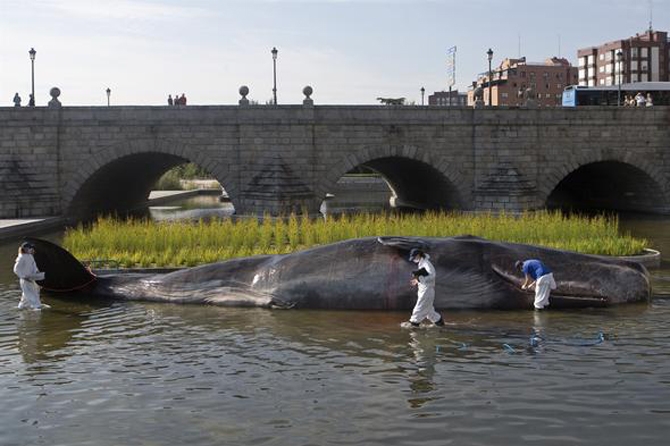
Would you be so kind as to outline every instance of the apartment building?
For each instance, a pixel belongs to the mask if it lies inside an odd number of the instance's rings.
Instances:
[[[451,91],[445,91],[435,92],[431,95],[428,96],[428,105],[433,106],[443,106],[462,107],[467,105],[467,93],[461,93],[457,90],[453,90]]]
[[[525,100],[524,92],[531,88],[534,93],[537,107],[554,107],[561,106],[563,89],[568,85],[577,84],[577,68],[572,66],[569,61],[564,58],[553,57],[541,62],[527,62],[525,57],[518,59],[506,59],[497,67],[491,70],[491,78],[489,82],[489,73],[481,73],[468,92],[468,105],[474,105],[474,90],[480,85],[483,89],[484,106],[508,106],[513,107],[523,105]]]
[[[583,48],[578,50],[579,85],[586,86],[602,86],[641,82],[647,82],[670,81],[670,45],[667,32],[649,29],[644,33],[625,39],[608,42],[596,47]]]

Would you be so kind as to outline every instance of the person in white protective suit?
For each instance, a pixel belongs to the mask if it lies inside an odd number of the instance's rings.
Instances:
[[[40,288],[36,281],[44,279],[44,273],[39,271],[33,255],[35,251],[34,246],[28,242],[24,242],[19,248],[18,253],[13,270],[15,274],[19,277],[22,294],[21,299],[18,305],[18,309],[33,309],[38,310],[44,308],[51,308],[47,305],[40,302]]]
[[[442,317],[439,313],[435,311],[434,306],[436,271],[429,259],[429,255],[419,249],[415,248],[410,251],[409,260],[417,264],[417,270],[412,272],[413,276],[410,282],[411,286],[417,286],[418,290],[418,298],[409,321],[412,326],[417,327],[423,320],[427,318],[437,326],[443,326],[444,322]]]

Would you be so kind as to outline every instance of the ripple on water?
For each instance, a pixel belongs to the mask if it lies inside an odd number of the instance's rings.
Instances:
[[[411,444],[420,437],[422,444],[507,444],[511,443],[610,444],[658,444],[669,429],[667,403],[670,387],[667,372],[670,362],[665,341],[670,333],[670,307],[666,301],[617,309],[537,314],[525,312],[451,313],[447,329],[404,330],[398,327],[405,314],[384,313],[276,311],[133,303],[51,301],[53,310],[33,313],[17,311],[15,290],[0,290],[0,397],[8,410],[0,420],[0,444],[35,442],[47,435],[56,444],[95,444],[143,443],[170,437],[170,443],[208,444],[265,442],[269,444]]]

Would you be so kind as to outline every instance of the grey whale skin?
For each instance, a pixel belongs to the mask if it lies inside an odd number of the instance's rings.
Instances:
[[[29,238],[37,247],[36,259],[39,269],[46,272],[46,280],[39,282],[47,292],[66,291],[70,296],[81,295],[118,299],[191,304],[209,304],[225,306],[250,306],[276,308],[345,309],[360,310],[410,310],[415,303],[416,290],[408,285],[415,265],[407,260],[408,250],[418,246],[430,254],[437,276],[435,304],[436,309],[532,309],[533,292],[521,291],[522,277],[514,268],[514,261],[538,257],[552,269],[558,286],[552,293],[551,308],[589,307],[648,301],[652,298],[648,271],[639,263],[601,256],[586,255],[528,245],[495,242],[471,236],[445,238],[398,237],[372,237],[348,240],[284,255],[265,255],[236,259],[160,274],[124,273],[94,276],[67,251],[47,241]]]

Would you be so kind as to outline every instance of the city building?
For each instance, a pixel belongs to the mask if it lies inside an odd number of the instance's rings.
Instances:
[[[445,91],[435,92],[428,97],[428,105],[433,106],[442,106],[463,107],[467,105],[467,93],[459,93],[458,90],[454,90],[450,91]]]
[[[667,32],[649,29],[644,33],[629,38],[606,43],[596,47],[583,48],[578,50],[579,85],[586,86],[602,86],[641,82],[647,82],[670,81],[670,45]]]
[[[468,92],[468,105],[474,105],[474,95],[476,87],[482,87],[484,106],[522,106],[529,95],[533,96],[538,107],[554,107],[561,106],[562,94],[564,88],[568,85],[577,84],[577,68],[572,66],[569,61],[564,58],[553,57],[541,62],[527,62],[525,57],[518,59],[506,59],[497,67],[491,70],[492,79],[489,84],[489,73],[481,73]],[[492,97],[489,100],[489,89]]]

